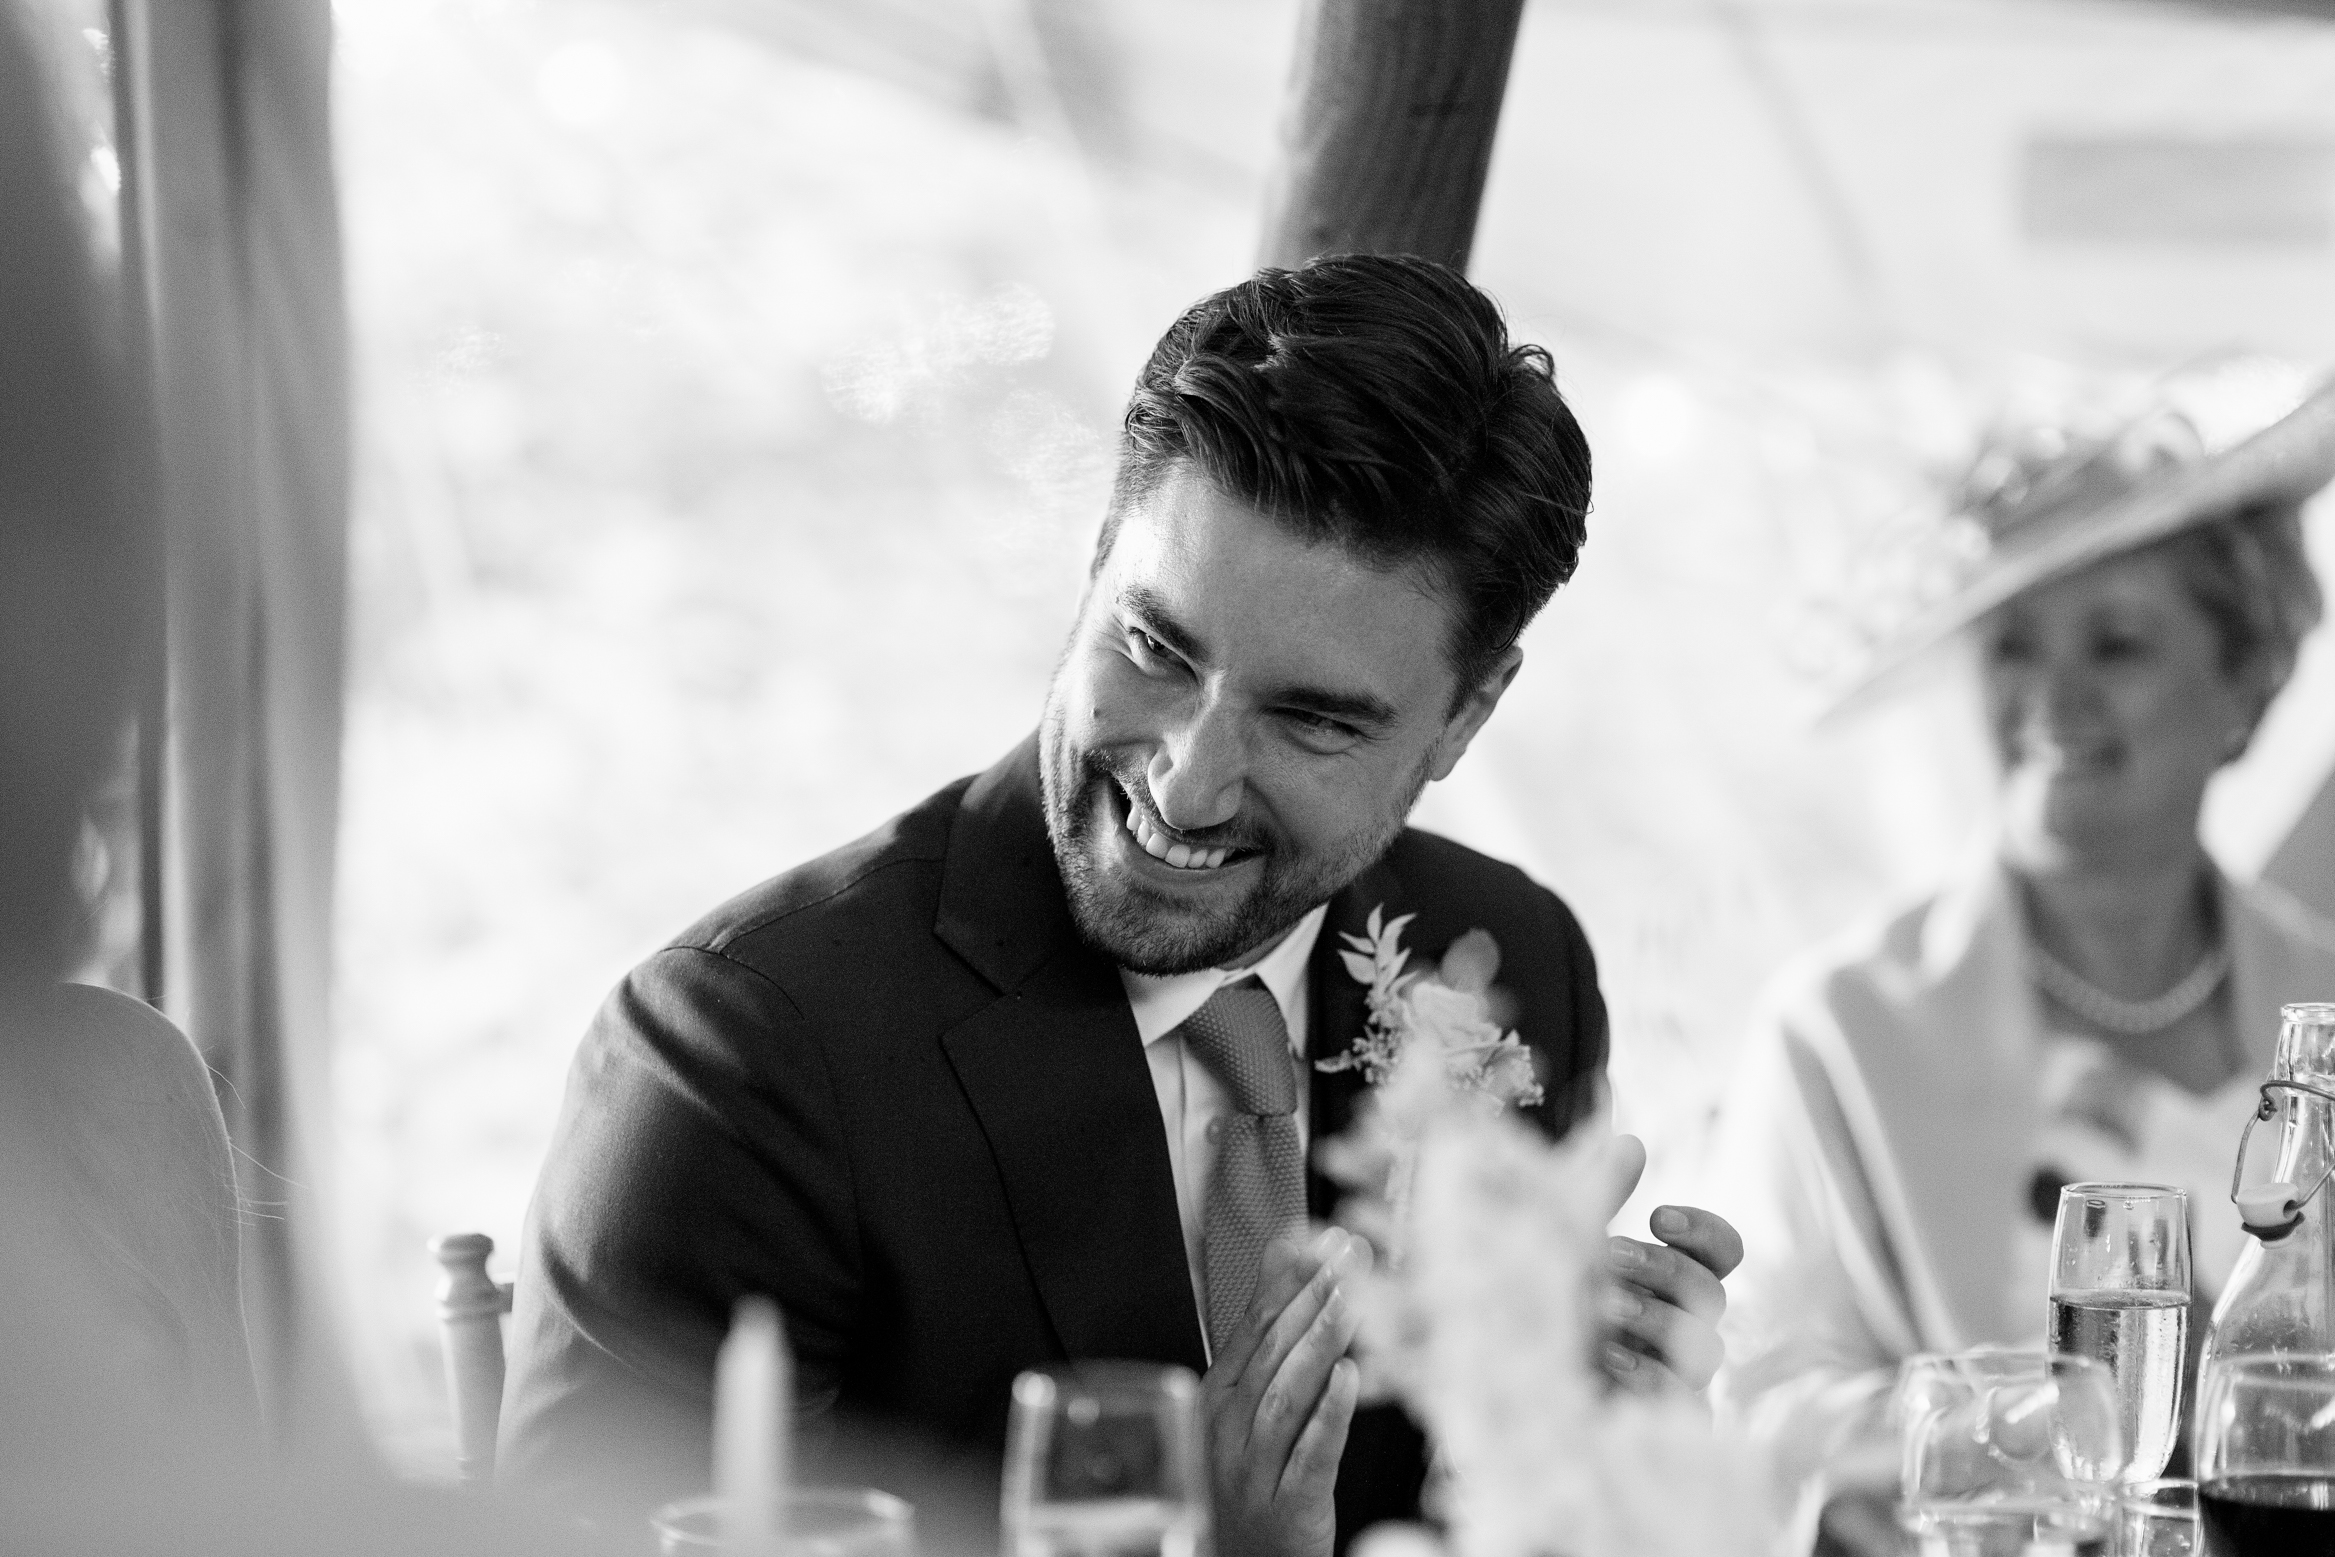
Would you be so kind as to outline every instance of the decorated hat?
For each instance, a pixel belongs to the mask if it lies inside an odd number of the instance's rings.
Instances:
[[[2335,379],[2329,379],[2278,421],[2217,452],[2208,452],[2193,421],[2165,403],[2104,432],[2079,432],[2057,425],[1999,432],[1985,441],[1956,490],[1951,507],[1957,562],[1949,588],[1886,640],[1834,709],[1835,713],[1862,705],[1912,660],[2026,590],[2197,526],[2264,503],[2300,502],[2335,478]]]

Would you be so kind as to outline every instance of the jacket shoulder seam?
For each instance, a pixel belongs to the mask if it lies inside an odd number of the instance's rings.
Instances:
[[[943,855],[918,853],[899,855],[871,864],[816,898],[763,912],[704,938],[675,940],[666,949],[706,951],[736,962],[728,948],[748,936],[825,905],[857,889],[886,872],[909,865],[941,863]]]

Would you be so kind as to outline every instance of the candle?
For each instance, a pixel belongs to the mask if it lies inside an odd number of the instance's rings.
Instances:
[[[777,1309],[767,1298],[747,1297],[736,1306],[732,1328],[718,1355],[714,1421],[714,1490],[720,1503],[721,1549],[726,1557],[774,1557],[778,1550],[780,1501],[786,1483],[791,1369]]]

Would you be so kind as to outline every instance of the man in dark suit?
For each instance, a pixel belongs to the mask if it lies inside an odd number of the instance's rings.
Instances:
[[[1357,1413],[1354,1313],[1342,1290],[1371,1254],[1348,1235],[1282,1236],[1333,1209],[1335,1189],[1306,1168],[1305,1145],[1343,1129],[1361,1094],[1357,1073],[1316,1070],[1363,1031],[1364,991],[1335,954],[1373,909],[1414,916],[1405,942],[1426,959],[1477,927],[1503,950],[1501,983],[1545,1084],[1538,1122],[1560,1134],[1595,1107],[1608,1035],[1588,944],[1564,904],[1516,870],[1402,824],[1424,784],[1450,772],[1518,669],[1520,631],[1575,565],[1589,496],[1588,451],[1538,349],[1513,347],[1489,298],[1428,261],[1353,256],[1260,276],[1201,302],[1168,331],[1138,380],[1090,585],[1034,738],[856,843],[753,888],[633,971],[582,1045],[525,1240],[504,1440],[504,1474],[523,1484],[670,1494],[704,1483],[712,1357],[740,1296],[771,1294],[785,1313],[804,1412],[880,1421],[995,1450],[1016,1372],[1065,1358],[1153,1358],[1203,1371],[1220,1547],[1231,1557],[1320,1557],[1373,1518],[1414,1511],[1424,1465],[1418,1435],[1392,1407]],[[1708,1213],[1666,1207],[1654,1246],[1619,1241],[1608,1368],[1647,1387],[1709,1380],[1734,1233]]]

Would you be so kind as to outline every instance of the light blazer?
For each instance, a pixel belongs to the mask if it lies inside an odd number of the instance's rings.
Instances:
[[[2026,929],[2015,886],[1990,856],[1937,895],[1817,952],[1776,979],[1748,1038],[1715,1138],[1703,1203],[1735,1223],[1747,1248],[1721,1329],[1728,1351],[1716,1398],[1772,1447],[1794,1486],[1879,1440],[1881,1410],[1896,1362],[1910,1353],[2014,1341],[2033,1330],[2039,1313],[2008,1311],[2014,1231],[2027,1206],[2036,1132],[2041,1015],[2026,972]],[[2219,911],[2233,959],[2229,997],[2250,1070],[2267,1076],[2285,1001],[2335,998],[2335,931],[2278,891],[2220,881]]]
[[[610,997],[580,1047],[522,1248],[501,1450],[506,1480],[634,1504],[706,1484],[711,1365],[735,1301],[770,1294],[784,1311],[804,1411],[901,1425],[993,1455],[1001,1445],[1011,1380],[1021,1369],[1063,1359],[1117,1357],[1205,1366],[1161,1116],[1118,969],[1076,935],[1043,828],[1034,737],[985,774],[953,784],[864,839],[749,890],[635,969]],[[1479,925],[1503,947],[1502,979],[1549,1084],[1540,1122],[1561,1131],[1590,1106],[1606,1055],[1606,1018],[1586,940],[1564,904],[1518,871],[1426,833],[1405,831],[1383,859],[1334,900],[1310,969],[1313,1054],[1341,1052],[1363,1025],[1363,992],[1334,954],[1374,905],[1417,914],[1405,942],[1427,958]],[[1359,1423],[1340,1473],[1341,1533],[1414,1504],[1422,1471],[1417,1436],[1389,1411]],[[1310,1116],[1317,1141],[1343,1128],[1362,1086],[1352,1073],[1315,1074]],[[1335,1190],[1310,1174],[1309,1210],[1327,1216]]]

